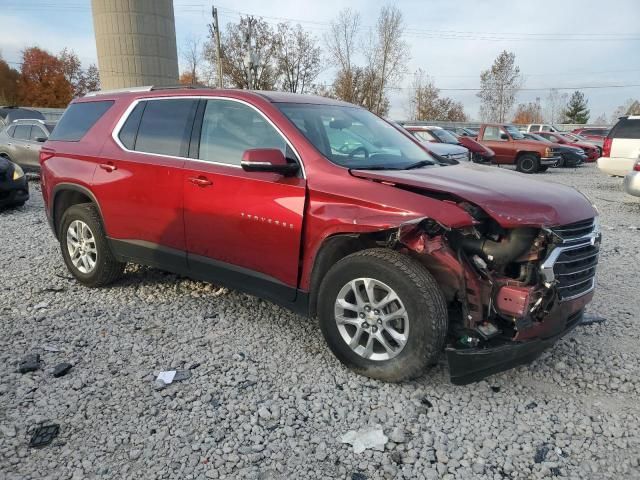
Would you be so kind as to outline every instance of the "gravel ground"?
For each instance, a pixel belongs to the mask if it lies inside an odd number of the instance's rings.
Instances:
[[[0,363],[5,366],[0,381],[0,479],[238,478],[255,479],[296,478],[457,478],[640,478],[640,371],[638,275],[640,268],[640,201],[622,193],[621,181],[603,176],[592,164],[576,170],[551,170],[539,178],[579,187],[599,206],[604,233],[597,292],[589,312],[607,318],[605,323],[579,327],[535,362],[463,388],[449,384],[444,359],[421,379],[403,384],[387,384],[360,377],[345,369],[328,351],[316,323],[249,296],[142,267],[130,266],[123,281],[101,291],[84,288],[70,278],[45,218],[38,183],[32,182],[32,199],[22,208],[0,213]],[[383,450],[355,454],[352,447],[339,441],[343,433],[379,425],[390,439]],[[28,448],[31,430],[42,421],[60,423],[60,434],[52,444],[40,449]],[[153,381],[159,371],[172,368],[192,368],[192,378],[155,391]],[[16,374],[17,361],[27,353],[40,353],[44,367],[34,373]],[[53,378],[51,369],[64,360],[75,365],[65,377]]]

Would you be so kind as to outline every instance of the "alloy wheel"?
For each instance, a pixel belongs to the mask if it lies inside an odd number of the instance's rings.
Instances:
[[[404,349],[409,337],[409,318],[403,303],[395,291],[383,282],[370,278],[357,278],[344,285],[337,296],[334,309],[335,320],[341,337],[353,352],[366,359],[377,361],[385,361],[395,357]]]
[[[92,231],[86,223],[80,220],[73,220],[70,224],[67,230],[67,247],[70,259],[73,264],[78,271],[84,274],[88,274],[92,272],[95,267],[97,259],[97,254],[96,241]]]

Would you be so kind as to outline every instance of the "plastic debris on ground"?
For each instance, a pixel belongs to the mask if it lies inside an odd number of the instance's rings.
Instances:
[[[384,447],[388,440],[388,437],[384,435],[383,429],[378,427],[373,429],[353,431],[349,431],[340,438],[341,443],[347,443],[353,446],[354,453],[358,454],[363,452],[367,449],[371,449],[380,451],[384,451]]]
[[[154,387],[156,390],[160,390],[164,388],[171,383],[185,380],[191,377],[192,374],[190,370],[171,370],[169,371],[161,371],[158,375],[154,381]]]
[[[603,323],[607,320],[604,317],[588,313],[585,313],[580,324],[583,325],[587,325],[599,323]]]
[[[58,434],[61,427],[57,424],[50,424],[48,425],[44,425],[37,427],[32,436],[29,445],[30,447],[37,448],[45,446],[51,443]]]

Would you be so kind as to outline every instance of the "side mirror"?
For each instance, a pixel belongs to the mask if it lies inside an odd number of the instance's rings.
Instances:
[[[500,139],[503,140],[509,140],[509,138],[507,134],[502,133],[500,136]]]
[[[296,163],[289,163],[280,149],[266,149],[249,149],[244,152],[241,161],[241,167],[248,172],[269,172],[278,173],[286,176],[296,174],[300,166]]]
[[[36,137],[35,140],[36,142],[43,143],[47,141],[47,138],[45,137]]]

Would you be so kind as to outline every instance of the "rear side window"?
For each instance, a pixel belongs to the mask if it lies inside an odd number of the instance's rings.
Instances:
[[[169,99],[167,100],[151,100],[144,102],[146,106],[141,114],[141,118],[134,144],[135,151],[173,156],[187,157],[189,140],[198,100],[188,99]]]
[[[118,136],[123,145],[130,150],[135,150],[135,142],[141,118],[147,102],[142,102],[137,104],[133,111],[130,114],[120,131]]]
[[[105,101],[85,102],[72,104],[66,110],[50,136],[50,140],[61,141],[79,141],[113,104],[114,100]]]
[[[31,129],[30,136],[30,140],[34,141],[38,138],[47,138],[49,133],[45,133],[43,129],[38,126],[32,126]]]
[[[611,138],[630,139],[640,139],[640,119],[630,119],[626,118],[620,120],[613,129],[611,133]]]
[[[13,137],[20,140],[29,140],[31,131],[31,126],[29,125],[16,125]]]

